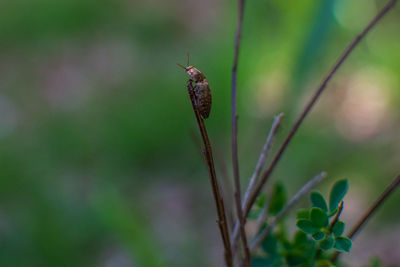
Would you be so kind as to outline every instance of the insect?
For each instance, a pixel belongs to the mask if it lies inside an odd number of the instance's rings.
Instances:
[[[208,81],[206,79],[205,75],[195,68],[189,65],[189,53],[187,56],[187,67],[182,66],[181,64],[176,64],[184,69],[189,76],[190,77],[188,81],[190,83],[194,83],[194,91],[195,105],[198,110],[200,114],[204,119],[208,118],[210,113],[212,101],[211,93]]]

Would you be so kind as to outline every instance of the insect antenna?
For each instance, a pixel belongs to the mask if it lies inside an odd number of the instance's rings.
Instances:
[[[186,70],[186,68],[180,64],[178,62],[177,64],[178,66]]]
[[[182,64],[177,63],[177,65],[185,70],[188,68],[181,65]],[[189,66],[189,52],[187,52],[187,66]]]

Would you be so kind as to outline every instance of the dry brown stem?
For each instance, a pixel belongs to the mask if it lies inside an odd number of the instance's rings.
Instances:
[[[206,161],[208,168],[210,180],[214,198],[218,216],[218,223],[223,241],[225,252],[224,251],[226,265],[229,267],[233,267],[232,255],[230,247],[230,238],[225,209],[224,202],[220,189],[216,175],[211,145],[209,139],[204,122],[195,104],[195,97],[193,91],[193,87],[192,82],[190,79],[187,84],[187,88],[195,115],[196,119],[202,138],[204,145],[204,153]]]

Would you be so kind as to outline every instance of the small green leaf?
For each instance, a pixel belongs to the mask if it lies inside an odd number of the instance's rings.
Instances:
[[[331,236],[327,236],[325,239],[320,242],[320,248],[324,250],[328,250],[332,248],[334,244],[334,240]]]
[[[286,260],[290,267],[291,266],[296,266],[300,264],[305,262],[307,260],[304,255],[303,251],[299,250],[291,250],[293,251],[288,251],[285,256]]]
[[[339,202],[340,203],[347,192],[348,190],[348,180],[347,179],[341,180],[340,180],[333,185],[330,195],[329,207],[331,212],[332,211],[335,210],[338,206]]]
[[[328,217],[332,217],[333,216],[338,212],[338,208],[336,208],[328,214]]]
[[[333,227],[332,230],[333,234],[337,237],[342,235],[345,227],[345,223],[341,221],[337,221]]]
[[[370,262],[368,266],[371,267],[382,267],[383,265],[381,261],[378,257],[374,256],[376,257],[372,257],[370,260]]]
[[[327,214],[321,208],[317,208],[313,207],[315,208],[311,208],[310,215],[310,219],[314,227],[319,228],[320,228],[324,227],[328,225],[329,221]]]
[[[317,207],[320,208],[326,212],[328,211],[328,208],[325,200],[323,196],[318,192],[312,192],[310,196],[310,199],[313,207]]]
[[[297,221],[296,224],[297,227],[304,232],[309,234],[313,234],[319,231],[319,228],[314,227],[311,221],[306,219],[301,219]]]
[[[276,238],[272,235],[270,234],[265,238],[261,244],[262,249],[269,255],[275,255],[277,252],[277,242]]]
[[[299,219],[309,219],[309,211],[306,209],[298,209],[296,213],[296,218]]]
[[[320,231],[315,233],[312,235],[312,238],[317,241],[321,240],[325,237],[325,233]]]
[[[253,220],[257,219],[260,215],[262,211],[262,209],[258,208],[250,210],[249,215],[248,213],[247,219],[252,220]]]
[[[287,199],[285,187],[280,183],[276,183],[274,187],[274,190],[270,201],[269,208],[269,213],[273,215],[275,215],[282,209],[286,202],[286,197]]]
[[[316,264],[316,267],[329,267],[333,266],[331,262],[327,260],[318,260]]]
[[[295,246],[301,246],[305,245],[309,241],[307,237],[307,234],[305,232],[301,231],[296,231],[296,233],[295,233],[293,242]]]
[[[265,203],[267,197],[266,194],[260,194],[257,198],[256,202],[255,203],[256,206],[260,208],[264,207]]]
[[[352,246],[352,242],[349,238],[345,237],[337,237],[335,240],[334,248],[339,251],[349,252]]]
[[[271,259],[259,257],[252,257],[251,260],[251,266],[256,267],[263,267],[272,266],[273,262],[273,260]]]

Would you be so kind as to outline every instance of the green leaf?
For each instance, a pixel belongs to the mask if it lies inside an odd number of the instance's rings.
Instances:
[[[317,208],[313,207],[315,208],[311,208],[310,215],[310,219],[312,223],[313,226],[317,228],[321,228],[327,226],[329,222],[328,216],[327,215],[325,211],[324,212],[321,208]]]
[[[332,248],[334,244],[334,240],[331,236],[327,236],[325,239],[320,242],[320,248],[324,250],[328,250]]]
[[[272,235],[268,235],[263,241],[261,244],[262,249],[268,254],[271,255],[275,255],[277,252],[277,242],[276,238]]]
[[[338,208],[335,208],[333,211],[329,212],[328,217],[332,217],[333,216],[338,212]]]
[[[316,267],[329,267],[333,266],[331,262],[327,260],[318,260],[316,264]]]
[[[286,260],[290,267],[291,266],[295,266],[305,262],[307,260],[304,255],[302,251],[300,250],[291,250],[293,251],[288,251],[286,255],[285,256]]]
[[[255,203],[256,206],[260,208],[263,208],[265,204],[266,198],[267,198],[266,194],[260,194],[257,198],[256,202]]]
[[[301,231],[296,231],[293,242],[295,246],[302,246],[307,244],[309,240],[308,241],[307,234],[305,232]]]
[[[309,234],[313,234],[319,231],[319,228],[314,227],[311,221],[306,219],[301,219],[297,221],[296,224],[297,227],[304,232]]]
[[[321,240],[325,237],[325,233],[320,231],[315,233],[312,235],[312,238],[317,241]]]
[[[312,239],[308,238],[307,234],[300,230],[297,230],[295,234],[294,239],[292,243],[292,247],[286,249],[289,250],[293,250],[291,249],[303,251],[302,252],[304,257],[311,261],[313,258],[315,254],[315,252],[317,248],[317,242],[316,242]],[[280,253],[283,250],[279,250]],[[287,266],[285,265],[280,265],[283,266]]]
[[[260,208],[257,208],[250,210],[249,215],[248,213],[247,219],[252,220],[253,220],[257,219],[260,215],[262,211],[262,209]]]
[[[286,195],[286,191],[284,187],[281,183],[276,183],[274,187],[274,189],[269,206],[269,213],[273,215],[275,215],[282,209],[286,202],[287,197]]]
[[[328,208],[325,200],[323,196],[318,192],[312,192],[310,196],[311,204],[312,202],[312,207],[316,207],[320,208],[326,212],[328,211]]]
[[[352,246],[352,242],[349,238],[345,237],[337,237],[335,240],[334,248],[339,251],[349,252]]]
[[[337,237],[342,235],[345,227],[345,223],[341,221],[337,221],[333,227],[332,230],[333,234]]]
[[[370,262],[368,266],[369,267],[382,267],[383,265],[381,261],[378,257],[374,256],[376,257],[372,257],[370,260]]]
[[[296,213],[296,218],[299,219],[309,219],[309,211],[306,209],[298,209]]]
[[[266,258],[258,257],[252,257],[251,260],[251,266],[256,267],[265,267],[272,266],[274,260]]]
[[[346,179],[342,180],[340,180],[334,184],[331,191],[330,196],[329,206],[331,211],[335,210],[338,206],[339,202],[340,203],[347,192],[348,190],[348,180]]]

